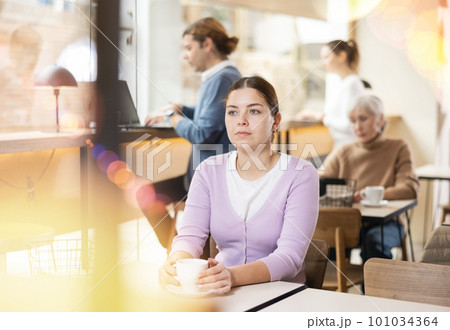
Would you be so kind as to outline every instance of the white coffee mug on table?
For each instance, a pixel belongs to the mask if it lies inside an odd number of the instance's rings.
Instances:
[[[183,292],[190,293],[194,293],[199,292],[199,288],[196,282],[198,280],[198,276],[200,272],[208,268],[208,261],[203,259],[191,259],[180,259],[176,261],[176,269],[178,281],[180,282]]]
[[[381,203],[383,199],[384,195],[384,190],[385,190],[383,186],[366,186],[361,192],[361,196],[365,202],[370,204],[377,205]]]

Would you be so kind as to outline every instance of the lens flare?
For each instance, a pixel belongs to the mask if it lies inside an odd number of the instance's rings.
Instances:
[[[118,160],[118,156],[114,152],[107,150],[105,150],[98,155],[97,161],[97,165],[100,169],[101,171],[106,172],[107,169],[110,164],[115,161]]]
[[[172,203],[174,201],[171,198],[166,195],[162,194],[158,194],[157,192],[156,196],[156,200],[161,202],[165,205],[168,205]]]
[[[152,207],[156,200],[156,194],[153,186],[146,181],[142,180],[137,180],[135,184],[132,188],[127,191],[127,195],[143,210],[147,210]]]
[[[437,20],[438,14],[436,10],[429,10],[421,13],[416,18],[412,33],[422,32],[426,31],[427,32],[438,32],[438,22]]]
[[[408,41],[408,57],[411,63],[418,72],[432,80],[435,79],[436,70],[438,70],[441,65],[438,59],[438,46],[440,37],[439,37],[438,33],[425,31],[421,31],[413,34]]]
[[[439,10],[436,1],[406,0],[393,0],[391,1],[383,1],[367,18],[368,24],[374,35],[387,44],[404,52],[413,68],[432,83],[436,81],[436,76],[446,61],[444,53],[444,43],[442,29],[439,18]]]
[[[421,74],[432,81],[436,79],[437,70],[439,70],[442,63],[442,54],[440,54],[440,45],[442,45],[443,40],[439,33],[438,13],[436,9],[422,11],[417,17],[416,21],[407,43],[407,54],[410,61],[414,68]]]
[[[415,11],[418,12],[428,11],[436,9],[437,5],[437,1],[432,1],[414,0],[408,0],[406,1],[410,2],[412,9],[413,7]],[[394,1],[396,0],[391,0]]]
[[[108,165],[106,173],[107,173],[108,178],[110,181],[115,183],[114,177],[118,171],[122,168],[126,167],[126,163],[122,162],[124,161],[117,160],[112,162]]]
[[[371,30],[379,39],[394,47],[404,50],[407,37],[410,33],[414,26],[416,17],[407,7],[397,5],[392,7],[386,8],[382,11],[368,17],[368,23]]]
[[[135,175],[130,170],[125,162],[118,160],[110,163],[107,169],[107,175],[110,181],[114,183],[122,189],[127,189],[131,187],[134,183],[136,179]]]
[[[131,187],[134,183],[136,179],[136,177],[134,173],[125,168],[120,168],[117,172],[114,178],[116,184],[119,188],[123,189],[127,189]]]
[[[349,21],[356,20],[358,20],[365,17],[384,3],[384,1],[378,0],[349,0],[348,4],[349,16]]]
[[[97,144],[91,149],[91,153],[95,160],[96,159],[97,159],[100,154],[107,149],[101,144]]]

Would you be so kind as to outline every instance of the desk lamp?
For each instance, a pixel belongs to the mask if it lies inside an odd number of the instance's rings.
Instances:
[[[77,83],[73,75],[66,69],[62,67],[55,65],[51,65],[42,70],[37,77],[34,84],[35,87],[49,87],[53,88],[56,99],[56,130],[58,133],[60,129],[59,124],[59,104],[58,100],[59,94],[59,90],[64,87],[78,87]]]

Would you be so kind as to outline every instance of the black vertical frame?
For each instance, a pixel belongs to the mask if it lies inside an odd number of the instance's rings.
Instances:
[[[98,100],[97,115],[97,133],[96,142],[102,144],[109,150],[117,152],[118,148],[117,116],[115,112],[111,111],[118,102],[117,96],[118,64],[118,56],[119,18],[119,10],[120,0],[98,0],[97,15],[97,19],[99,32],[97,34],[97,51],[98,61],[97,66],[98,70],[97,75]]]

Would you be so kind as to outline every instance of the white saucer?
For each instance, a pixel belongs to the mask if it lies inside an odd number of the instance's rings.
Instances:
[[[364,200],[362,200],[361,203],[362,205],[370,207],[379,207],[384,206],[388,204],[388,201],[387,200],[383,200],[378,204],[374,204]]]
[[[213,290],[194,292],[184,292],[180,286],[173,285],[168,283],[167,288],[172,294],[182,297],[189,298],[200,298],[205,297],[211,294]]]

